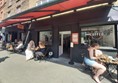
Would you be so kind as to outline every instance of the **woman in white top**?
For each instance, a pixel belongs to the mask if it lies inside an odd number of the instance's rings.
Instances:
[[[28,44],[27,48],[25,52],[26,56],[26,60],[32,59],[34,56],[33,51],[35,48],[35,44],[33,40],[31,40]]]
[[[21,41],[19,41],[17,47],[16,46],[15,50],[19,50],[23,45],[23,42]]]

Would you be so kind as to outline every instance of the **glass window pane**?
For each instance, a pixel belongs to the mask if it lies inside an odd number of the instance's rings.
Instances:
[[[39,34],[39,41],[43,41],[47,44],[45,45],[52,45],[52,31],[41,31]]]
[[[106,46],[115,47],[115,36],[114,25],[105,25],[103,26],[98,26],[90,27],[86,27],[81,29],[82,33],[81,31],[81,43],[88,43],[89,44],[94,43],[98,43],[102,46]]]

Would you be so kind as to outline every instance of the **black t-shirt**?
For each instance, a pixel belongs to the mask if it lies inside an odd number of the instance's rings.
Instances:
[[[40,52],[45,53],[46,48],[40,48],[40,49],[35,52]]]

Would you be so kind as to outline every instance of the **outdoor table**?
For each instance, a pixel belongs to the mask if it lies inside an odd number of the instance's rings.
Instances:
[[[118,83],[118,60],[116,61],[110,60],[110,61],[99,59],[100,63],[101,62],[106,66],[108,74],[112,77],[110,78],[113,78],[111,74],[110,73],[111,71],[116,70],[117,74],[117,78],[116,79],[117,83]],[[110,66],[112,66],[111,70],[110,71]]]

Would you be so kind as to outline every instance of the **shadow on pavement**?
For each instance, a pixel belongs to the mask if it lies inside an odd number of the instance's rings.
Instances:
[[[116,81],[113,79],[114,78],[116,79],[116,74],[115,75],[112,74],[112,78],[111,75],[108,74],[108,72],[105,72],[102,76],[100,76],[100,79],[101,81],[105,79],[109,80],[111,83],[116,83]],[[93,74],[92,70],[88,68],[88,69],[84,67],[82,70],[79,69],[78,70],[80,70],[83,73],[87,74],[91,76],[91,79],[93,77],[94,74]],[[114,77],[113,77],[114,76]]]
[[[107,79],[113,83],[118,83],[117,80],[117,73],[110,71],[108,72],[106,71],[103,76],[105,76],[103,77]]]
[[[91,70],[86,68],[86,66],[82,64],[78,63],[73,64],[75,65],[71,65],[67,62],[69,62],[69,59],[68,59],[61,57],[57,59],[54,58],[54,59],[45,60],[51,62],[62,65],[74,68],[78,69],[80,72],[90,75],[91,79],[93,75],[93,74]],[[104,78],[108,80],[112,83],[116,83],[109,75],[105,75],[108,73],[104,73],[104,75],[99,78],[103,80],[104,80]]]
[[[75,63],[74,65],[70,65],[69,62],[70,60],[68,58],[60,57],[58,58],[53,58],[45,60],[47,61],[58,64],[70,67],[74,68],[78,68],[82,65],[79,63]]]
[[[3,62],[10,57],[6,56],[1,58],[0,57],[0,62]]]
[[[3,51],[3,49],[0,49],[0,51]]]

